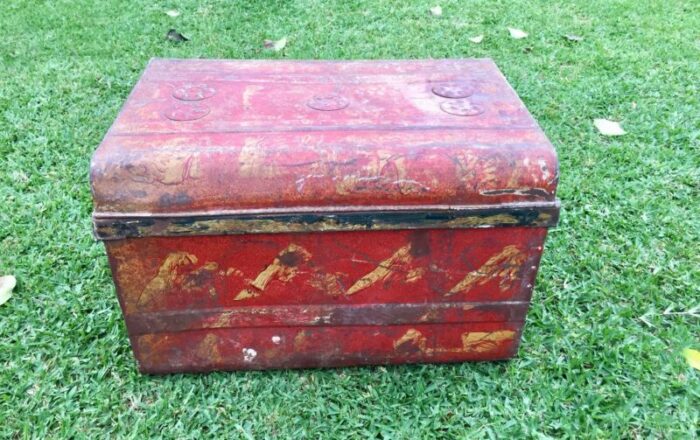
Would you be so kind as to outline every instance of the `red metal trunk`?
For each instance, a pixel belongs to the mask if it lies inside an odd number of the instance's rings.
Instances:
[[[152,60],[93,158],[91,174],[95,206],[95,234],[105,242],[127,327],[141,371],[148,373],[505,359],[516,353],[547,230],[557,222],[559,205],[555,197],[558,169],[555,151],[491,60],[308,62]]]

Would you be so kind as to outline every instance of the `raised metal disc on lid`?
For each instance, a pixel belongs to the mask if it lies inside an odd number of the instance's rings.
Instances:
[[[348,100],[343,97],[339,95],[332,94],[332,95],[315,96],[306,104],[311,108],[322,111],[329,111],[340,110],[346,108],[349,104]]]
[[[460,99],[458,100],[454,100],[443,102],[439,107],[445,112],[453,115],[462,116],[475,116],[481,114],[484,110],[480,106],[472,104],[468,99]]]
[[[177,105],[170,108],[164,112],[165,117],[173,121],[191,121],[203,118],[210,112],[210,108],[202,104],[191,104],[189,105]]]
[[[432,91],[435,95],[447,98],[454,99],[464,98],[469,96],[474,93],[474,87],[468,83],[464,82],[449,82],[445,83],[441,83],[437,84],[432,87]]]
[[[216,92],[214,88],[206,84],[186,84],[174,90],[172,94],[174,98],[184,101],[199,101],[213,96]]]

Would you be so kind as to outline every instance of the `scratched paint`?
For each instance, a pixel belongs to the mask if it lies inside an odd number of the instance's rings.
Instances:
[[[470,352],[485,353],[498,349],[501,344],[514,339],[516,333],[511,330],[500,330],[489,332],[466,332],[461,335],[462,346],[458,347],[429,347],[427,339],[420,331],[412,328],[394,342],[394,350],[400,350],[408,346],[416,347],[420,352],[430,355],[438,353],[466,353]]]
[[[467,292],[476,285],[482,285],[494,279],[499,279],[499,290],[504,291],[512,287],[518,277],[518,273],[526,259],[526,255],[515,246],[510,245],[505,247],[502,251],[488,259],[479,269],[471,272],[451,289],[446,295],[452,295]]]
[[[355,294],[363,290],[380,281],[385,280],[393,274],[395,270],[395,266],[401,264],[407,264],[411,262],[412,258],[410,253],[411,249],[411,245],[410,243],[400,248],[390,257],[379,263],[375,269],[368,273],[358,280],[347,290],[346,294],[351,295]]]

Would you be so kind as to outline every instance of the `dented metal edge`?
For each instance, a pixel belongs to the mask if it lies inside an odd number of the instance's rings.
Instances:
[[[130,334],[137,335],[167,332],[171,333],[196,330],[213,329],[291,327],[344,326],[437,324],[505,322],[523,323],[529,306],[529,301],[500,301],[498,302],[459,302],[437,303],[335,304],[255,306],[227,308],[173,310],[133,313],[125,315]]]
[[[111,240],[155,236],[161,237],[170,236],[252,234],[273,233],[384,230],[442,228],[447,229],[503,227],[507,226],[552,227],[558,223],[560,204],[558,200],[547,202],[526,202],[484,206],[475,205],[397,206],[334,207],[313,207],[282,209],[266,209],[231,211],[175,213],[103,213],[97,212],[93,213],[94,235],[99,240]]]

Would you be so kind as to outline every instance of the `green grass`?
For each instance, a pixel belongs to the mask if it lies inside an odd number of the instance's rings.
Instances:
[[[664,310],[687,311],[700,302],[700,4],[696,1],[406,1],[195,1],[143,2],[3,0],[0,11],[0,274],[14,273],[19,281],[12,300],[0,307],[0,437],[333,438],[576,438],[697,438],[700,434],[700,372],[689,369],[679,352],[686,347],[700,348],[700,319],[682,314],[664,314]],[[560,197],[564,206],[560,227],[551,231],[519,357],[506,363],[361,368],[323,371],[285,371],[151,377],[136,373],[103,249],[91,236],[91,199],[88,182],[88,160],[150,57],[370,59],[388,58],[493,57],[558,149],[561,163]],[[605,139],[593,129],[593,118],[620,119],[628,135]],[[280,54],[262,50],[262,41],[288,36],[288,45]],[[182,44],[164,41],[164,34],[173,26],[192,40]],[[506,26],[519,27],[531,34],[526,40],[509,39]],[[441,18],[429,16],[428,9],[439,2],[444,12]],[[487,36],[480,45],[471,44],[466,38],[483,33]],[[585,37],[574,44],[561,36],[570,32]],[[175,8],[183,14],[174,20],[163,12]]]

